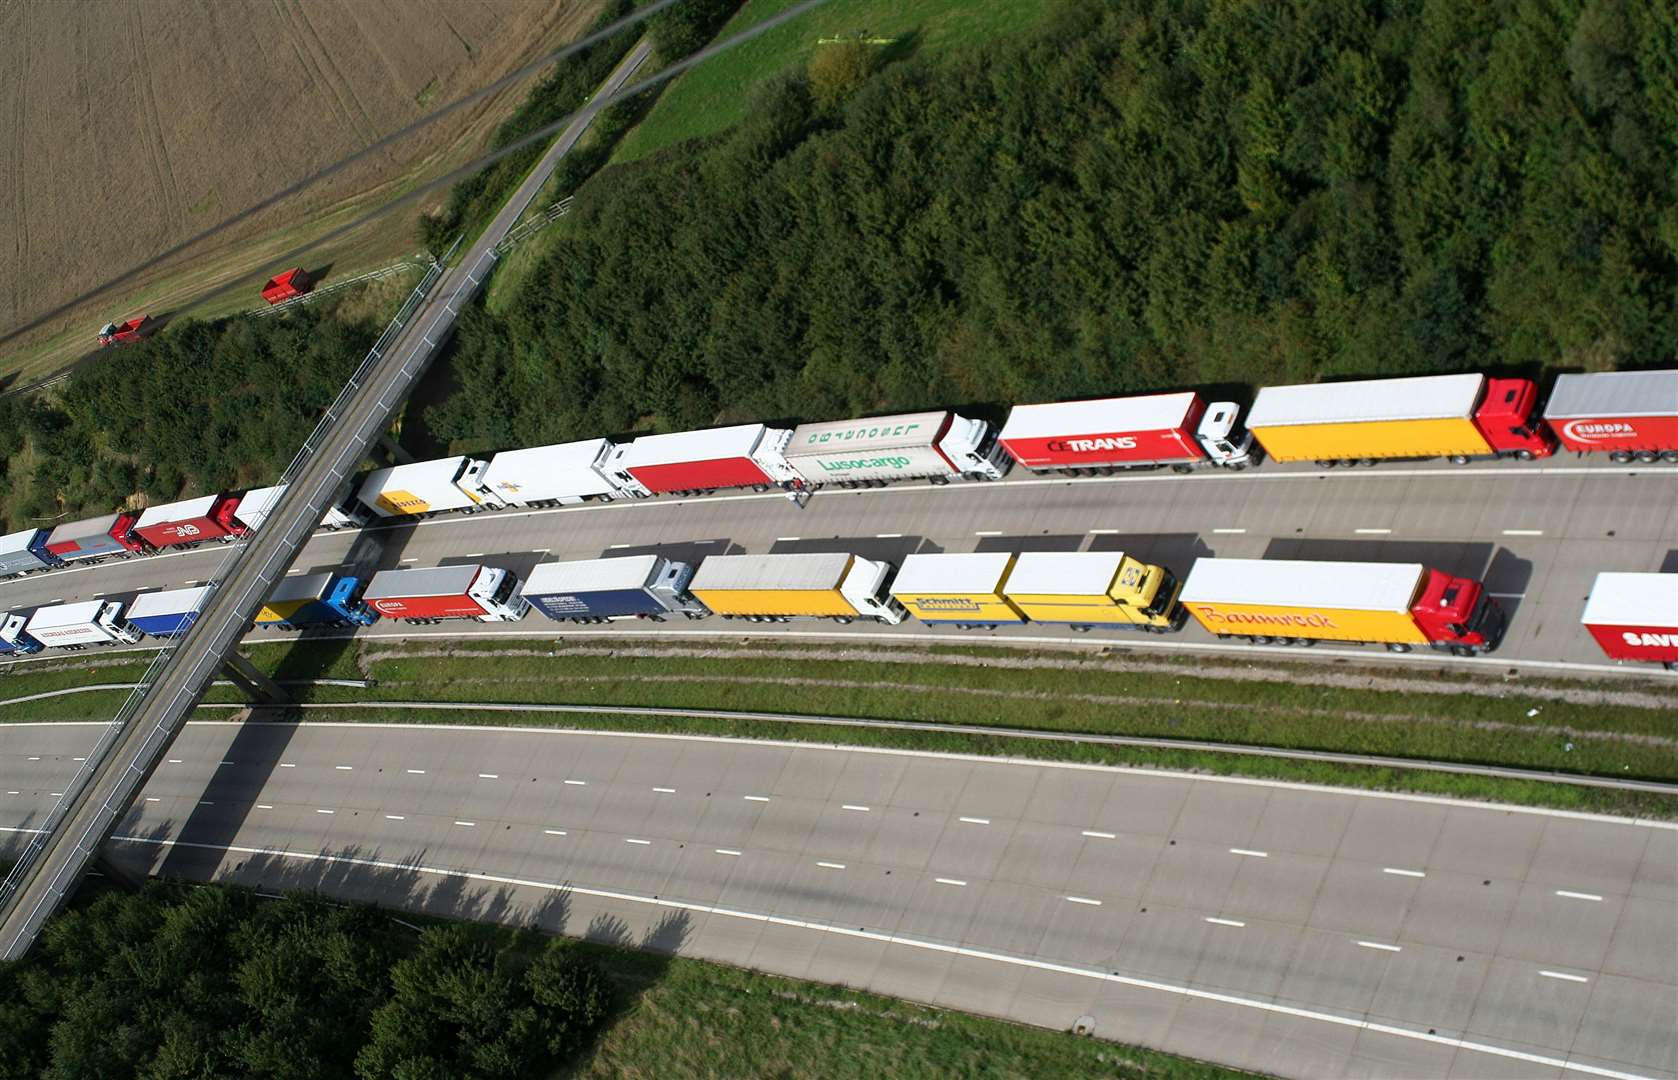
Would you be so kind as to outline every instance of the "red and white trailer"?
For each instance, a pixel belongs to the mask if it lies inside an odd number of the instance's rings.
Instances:
[[[1018,406],[1012,409],[998,439],[1011,456],[1024,467],[1035,471],[1059,470],[1074,475],[1089,471],[1170,466],[1184,472],[1208,464],[1240,470],[1249,462],[1251,435],[1238,427],[1238,406],[1228,402],[1205,403],[1195,392],[1173,393]]]
[[[1669,670],[1678,671],[1678,573],[1603,572],[1596,577],[1580,621],[1611,659],[1661,663]]]
[[[616,448],[607,463],[610,475],[631,492],[639,488],[650,494],[697,492],[743,487],[769,487],[802,480],[784,456],[792,432],[757,423],[723,428],[640,437]]]
[[[139,516],[134,525],[134,532],[151,547],[159,549],[177,546],[188,546],[212,540],[231,539],[243,534],[244,528],[236,516],[240,500],[237,494],[222,493],[147,508]]]
[[[380,615],[415,622],[462,618],[483,622],[516,621],[524,616],[530,605],[519,593],[519,580],[510,570],[473,564],[440,567],[382,571],[374,575],[363,595],[363,600]]]
[[[1670,370],[1573,374],[1559,376],[1543,411],[1543,418],[1565,448],[1583,453],[1607,453],[1614,461],[1678,462],[1678,368]]]

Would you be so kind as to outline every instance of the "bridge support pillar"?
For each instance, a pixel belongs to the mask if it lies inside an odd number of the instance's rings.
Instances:
[[[259,705],[280,706],[292,704],[290,696],[265,673],[258,669],[242,654],[230,652],[222,665],[222,672],[254,702]]]

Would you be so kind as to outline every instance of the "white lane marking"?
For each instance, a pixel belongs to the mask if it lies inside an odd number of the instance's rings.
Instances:
[[[658,787],[654,786],[652,790],[656,793],[675,793],[677,789],[669,787]]]
[[[1539,973],[1540,976],[1554,979],[1579,983],[1587,983],[1590,981],[1587,977],[1578,975],[1541,969]]]
[[[199,805],[212,806],[214,805],[213,801],[205,800],[199,800]]]
[[[182,763],[182,759],[169,758],[167,761],[169,763]],[[40,760],[37,758],[32,758],[29,760]]]
[[[1526,593],[1487,592],[1487,595],[1501,599],[1525,599]]]
[[[472,821],[457,820],[452,823],[457,826],[466,827],[475,827],[476,823]]]
[[[1102,900],[1072,895],[1068,895],[1063,898],[1069,902],[1091,906],[1102,906]]]
[[[1240,928],[1246,926],[1245,922],[1215,917],[1205,917],[1203,921],[1213,924]]]
[[[476,558],[483,557],[487,553],[481,552],[475,553],[465,553],[464,557],[469,557]]]
[[[822,861],[818,861],[816,865],[823,868],[842,870],[846,868],[845,864]]]
[[[1241,856],[1260,858],[1268,858],[1268,853],[1266,852],[1249,849],[1237,848],[1229,848],[1229,853]]]
[[[776,538],[776,542],[796,542],[802,539],[801,537],[795,536],[784,536]]]
[[[1118,535],[1121,530],[1108,528],[1087,529],[1088,535]]]
[[[270,810],[274,808],[272,804],[256,804],[256,809],[261,809]]]
[[[424,775],[427,770],[410,768],[405,771],[409,774],[418,775]]]
[[[481,779],[499,779],[499,774],[480,773],[476,775]]]
[[[33,761],[39,761],[42,759],[38,756],[31,756],[26,760]]]
[[[53,797],[62,797],[63,792],[50,792],[49,795]]]
[[[405,820],[405,816],[402,815],[386,814],[383,816],[388,820],[398,821]]]
[[[297,766],[293,763],[289,763],[283,762],[278,767],[285,768],[294,768]]]
[[[742,798],[747,801],[761,802],[766,803],[770,801],[769,797],[757,795],[747,795]]]
[[[988,825],[991,823],[989,818],[971,817],[964,816],[959,818],[959,822],[980,825]]]
[[[645,846],[650,846],[651,841],[645,839],[629,838],[625,838],[625,842],[631,844]]]
[[[1359,940],[1355,943],[1360,947],[1376,950],[1394,952],[1398,952],[1402,951],[1400,946],[1393,945],[1363,940]]]
[[[334,770],[341,771],[353,771],[353,766],[343,765],[337,765]]]
[[[1544,530],[1528,529],[1503,529],[1502,534],[1508,536],[1516,536],[1535,537],[1544,535]]]
[[[586,786],[587,781],[572,779],[567,779],[562,782],[567,785],[578,786]]]
[[[1418,878],[1425,878],[1426,874],[1422,871],[1399,868],[1386,867],[1381,870],[1386,874],[1400,876]]]
[[[1211,533],[1218,534],[1230,534],[1235,535],[1244,534],[1248,531],[1244,528],[1214,528]]]
[[[1116,833],[1094,830],[1087,830],[1082,830],[1082,835],[1086,837],[1104,839],[1116,839]]]
[[[543,829],[544,833],[548,835],[564,836],[568,835],[567,831],[554,829]]]
[[[145,797],[145,802],[158,802],[160,801],[159,797]],[[11,792],[11,794],[17,794],[17,792]]]
[[[316,809],[315,813],[320,814],[331,815],[335,813],[335,811],[331,809]]]
[[[984,530],[976,531],[973,535],[980,537],[996,537],[1004,535],[1002,531],[998,530]]]
[[[234,761],[225,759],[220,761],[218,767],[223,766],[231,766],[236,765]],[[84,760],[82,759],[76,759],[79,760]]]
[[[714,849],[717,854],[726,856],[737,857],[742,854],[739,850],[722,848]]]
[[[968,883],[964,880],[950,878],[938,877],[934,879],[936,883],[950,886],[965,887]]]
[[[852,804],[843,804],[842,809],[847,811],[864,812],[870,812],[870,807],[864,805]]]
[[[402,558],[399,562],[406,563],[414,562],[418,561],[417,557]]]
[[[1356,528],[1353,533],[1361,535],[1384,535],[1392,533],[1393,530],[1389,528]]]
[[[635,545],[628,543],[614,543],[608,545],[609,549],[626,549]]]
[[[1598,902],[1602,902],[1604,898],[1600,895],[1564,890],[1556,890],[1554,894],[1559,897],[1589,901]]]
[[[83,757],[74,757],[72,760],[75,762],[85,762],[87,758]]]
[[[875,538],[888,539],[902,538],[903,534],[899,533],[878,533]]]

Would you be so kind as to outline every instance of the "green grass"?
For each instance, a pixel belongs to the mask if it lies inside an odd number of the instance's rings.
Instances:
[[[638,160],[683,140],[714,134],[738,122],[745,114],[751,88],[777,73],[805,65],[820,39],[866,30],[871,38],[899,39],[897,48],[923,54],[991,40],[1028,30],[1041,20],[1050,6],[1049,0],[832,0],[824,5],[700,65],[679,77],[667,88],[645,119],[622,140],[612,161],[620,163]],[[792,7],[799,0],[748,0],[740,12],[718,33],[719,41]]]

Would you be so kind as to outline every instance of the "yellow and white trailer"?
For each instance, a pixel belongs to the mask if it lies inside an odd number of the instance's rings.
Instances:
[[[1152,632],[1164,632],[1181,627],[1185,617],[1179,598],[1182,583],[1165,567],[1146,563],[1122,552],[1025,552],[1018,556],[1004,589],[1006,599],[1032,621],[1071,624],[1076,630],[1099,626],[1133,627]]]
[[[831,618],[844,623],[863,616],[892,624],[901,622],[906,614],[885,589],[893,570],[891,564],[844,553],[792,553],[778,554],[709,556],[701,563],[687,590],[711,611],[724,617],[779,620],[795,617]]]
[[[1331,462],[1401,458],[1471,458],[1497,454],[1474,419],[1485,392],[1487,379],[1479,373],[1268,387],[1260,389],[1247,416],[1247,426],[1270,459],[1280,462],[1301,461]]]
[[[1011,552],[968,553],[944,553],[915,554],[907,557],[892,586],[893,596],[916,618],[930,624],[955,624],[962,627],[988,626],[1023,623],[1027,616],[1004,595],[1004,584],[1009,577],[1016,558]]]

